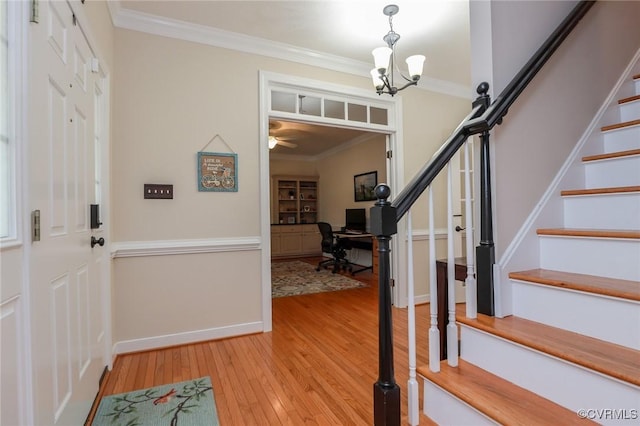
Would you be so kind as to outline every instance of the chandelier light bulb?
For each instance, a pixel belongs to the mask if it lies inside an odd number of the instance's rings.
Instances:
[[[417,81],[421,77],[423,70],[423,65],[425,60],[425,56],[421,55],[414,55],[407,58],[406,61],[408,68],[409,74],[412,80]]]
[[[382,89],[384,85],[380,74],[378,69],[377,68],[373,68],[370,72],[372,79],[373,85],[376,90],[381,89]]]
[[[386,74],[387,68],[388,70],[390,58],[393,52],[391,48],[384,46],[385,47],[380,47],[373,49],[372,54],[374,58],[374,63],[375,67],[381,75]]]

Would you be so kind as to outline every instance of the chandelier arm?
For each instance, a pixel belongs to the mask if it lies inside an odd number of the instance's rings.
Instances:
[[[412,79],[405,76],[400,69],[397,64],[395,56],[396,54],[395,49],[395,45],[393,49],[392,47],[392,52],[391,59],[392,63],[390,69],[392,84],[393,82],[393,67],[401,77],[408,82],[413,82],[413,80]]]

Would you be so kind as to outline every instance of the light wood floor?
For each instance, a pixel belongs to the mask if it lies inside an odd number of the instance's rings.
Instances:
[[[356,279],[368,284],[367,288],[273,299],[273,332],[263,333],[118,356],[111,371],[103,382],[99,396],[108,395],[206,376],[211,376],[220,423],[225,426],[248,425],[373,425],[372,391],[378,375],[377,283],[372,283],[369,271],[355,275]],[[393,308],[395,350],[394,355],[396,380],[401,389],[403,424],[407,424],[407,381],[408,377],[406,309]],[[427,336],[429,316],[428,305],[417,306],[418,330],[418,366],[427,364],[428,345]],[[429,424],[428,419],[421,415],[421,424]],[[317,258],[303,259],[315,263]]]

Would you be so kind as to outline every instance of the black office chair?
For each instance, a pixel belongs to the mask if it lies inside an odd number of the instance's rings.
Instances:
[[[326,268],[328,265],[332,265],[332,273],[337,273],[340,269],[352,271],[352,266],[346,258],[346,250],[351,250],[351,245],[348,239],[341,239],[334,236],[331,225],[325,222],[318,222],[317,224],[322,237],[322,243],[321,241],[322,251],[325,253],[331,254],[333,258],[320,261],[315,271],[319,271],[322,267]]]

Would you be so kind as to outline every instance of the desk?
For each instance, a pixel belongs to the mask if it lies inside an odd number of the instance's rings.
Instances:
[[[373,234],[365,233],[358,234],[350,233],[334,232],[334,236],[340,239],[349,239],[350,243],[353,248],[357,248],[365,250],[370,250],[372,253],[372,259],[371,266],[366,266],[356,270],[352,270],[351,275],[367,270],[371,270],[373,272],[373,266],[378,263],[373,261],[377,259],[377,249],[374,253],[374,244],[375,238]]]
[[[448,284],[447,259],[436,260],[437,282],[437,297],[438,313],[437,318],[440,337],[440,359],[443,360],[447,358],[446,335],[446,328],[448,316]],[[460,281],[465,281],[467,276],[466,257],[459,257],[454,259],[455,267],[455,280]]]

